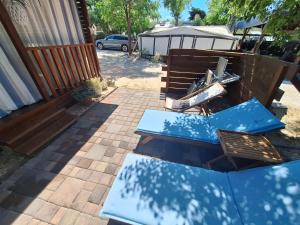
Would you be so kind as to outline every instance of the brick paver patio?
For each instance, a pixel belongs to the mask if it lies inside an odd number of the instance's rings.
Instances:
[[[121,88],[115,91],[100,103],[98,103],[87,112],[71,127],[20,168],[0,186],[0,225],[10,224],[31,225],[36,224],[85,225],[120,224],[97,216],[116,174],[126,154],[133,150],[140,154],[145,154],[168,160],[200,165],[199,159],[205,159],[205,154],[195,147],[159,141],[155,141],[139,148],[138,144],[140,137],[134,133],[137,124],[145,109],[163,109],[164,100],[160,100],[159,92],[139,91]]]

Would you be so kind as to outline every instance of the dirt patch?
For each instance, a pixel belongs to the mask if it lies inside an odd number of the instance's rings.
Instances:
[[[137,54],[130,57],[126,53],[118,51],[107,50],[97,51],[97,52],[100,63],[101,73],[104,78],[115,78],[117,87],[124,87],[136,89],[148,90],[152,90],[159,91],[163,84],[160,77],[166,75],[166,72],[162,71],[162,63],[154,62],[147,59],[139,58]]]

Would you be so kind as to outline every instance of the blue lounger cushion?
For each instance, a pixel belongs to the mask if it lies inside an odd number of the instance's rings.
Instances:
[[[300,224],[300,161],[298,160],[279,165],[253,169],[237,172],[232,172],[228,174],[229,179],[233,192],[236,203],[244,224],[247,225],[266,225],[270,224],[275,225],[293,225]]]
[[[214,144],[218,144],[219,142],[217,135],[217,129],[223,129],[231,131],[239,131],[253,133],[261,133],[276,129],[284,128],[284,124],[267,110],[259,101],[254,98],[253,99],[233,107],[227,109],[210,116],[205,116],[182,113],[170,112],[154,110],[145,110],[144,114],[139,123],[136,130],[138,132],[147,133],[150,135],[157,135],[191,140],[195,141],[206,142]]]
[[[235,208],[227,178],[224,173],[218,172],[152,159],[134,154],[128,154],[119,173],[116,178],[103,206],[100,216],[106,217],[130,224],[164,225],[205,224],[222,224],[241,225],[237,209]]]
[[[223,173],[154,159],[134,154],[128,154],[119,173],[116,178],[99,215],[134,225],[146,224],[151,225],[215,225],[219,224],[234,225],[264,225],[268,224],[275,225],[299,225],[300,217],[300,160],[279,165],[259,168],[238,172]]]

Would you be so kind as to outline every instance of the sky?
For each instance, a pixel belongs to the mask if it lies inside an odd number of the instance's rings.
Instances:
[[[184,20],[188,20],[189,15],[189,11],[191,8],[192,7],[199,8],[207,12],[208,8],[207,3],[209,1],[205,0],[192,0],[192,1],[191,5],[187,7],[181,15],[181,19]],[[160,0],[160,5],[159,12],[161,16],[161,20],[165,20],[170,19],[171,21],[172,17],[169,12],[166,8],[164,8],[163,4],[163,0]]]

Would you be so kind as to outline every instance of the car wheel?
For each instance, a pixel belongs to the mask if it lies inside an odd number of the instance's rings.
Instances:
[[[127,52],[128,50],[128,46],[127,45],[123,45],[122,44],[121,49],[123,52]]]
[[[101,51],[104,47],[102,43],[98,43],[97,46]]]

